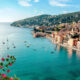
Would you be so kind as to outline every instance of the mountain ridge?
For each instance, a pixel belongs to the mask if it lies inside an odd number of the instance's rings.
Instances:
[[[42,15],[32,17],[23,19],[23,20],[16,21],[11,24],[12,26],[25,27],[39,26],[49,26],[58,25],[62,23],[69,23],[76,22],[80,21],[80,11],[76,12],[68,13],[65,14],[53,15],[44,14]]]

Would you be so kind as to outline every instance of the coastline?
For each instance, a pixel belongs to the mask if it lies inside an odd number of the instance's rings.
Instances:
[[[68,49],[69,48],[73,50],[79,51],[80,53],[80,50],[75,47],[72,47],[65,43],[64,44],[58,43],[55,41],[56,40],[51,37],[49,37],[51,36],[46,33],[42,33],[42,34],[47,34],[44,36],[41,35],[37,37],[47,37],[45,38],[50,39],[53,44],[59,45]],[[34,38],[37,38],[36,34],[33,30],[32,33],[32,34]],[[28,27],[23,27],[26,28],[30,28]],[[31,26],[31,28],[32,28],[32,27]],[[41,33],[40,33],[40,34],[41,34]]]
[[[52,38],[48,36],[49,37],[46,36],[47,39],[50,39],[53,44],[59,45],[68,49],[69,49],[69,48],[73,50],[78,51],[80,52],[80,50],[74,47],[68,46],[70,45],[63,43],[65,44],[58,43],[53,39]]]
[[[74,47],[72,47],[65,43],[64,44],[58,43],[53,41],[52,38],[48,38],[52,41],[53,44],[59,45],[68,49],[71,48],[69,49],[75,50],[80,52],[80,50]]]

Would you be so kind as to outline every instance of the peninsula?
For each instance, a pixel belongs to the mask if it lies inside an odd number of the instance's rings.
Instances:
[[[13,26],[22,27],[31,27],[33,28],[33,32],[32,32],[35,38],[36,37],[46,37],[52,40],[52,42],[58,44],[62,46],[66,47],[70,48],[69,47],[75,50],[76,50],[80,51],[80,12],[72,12],[74,13],[70,13],[57,15],[51,16],[53,15],[41,15],[30,18],[29,18],[22,20],[17,21],[12,23],[11,25]]]

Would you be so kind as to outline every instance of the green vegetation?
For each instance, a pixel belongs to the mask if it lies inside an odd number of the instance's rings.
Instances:
[[[69,23],[76,22],[80,21],[80,12],[72,12],[74,13],[70,13],[58,15],[53,16],[51,15],[41,15],[30,18],[25,19],[14,22],[10,25],[15,26],[21,27],[19,26],[25,27],[38,26],[50,26],[57,25],[63,23]]]

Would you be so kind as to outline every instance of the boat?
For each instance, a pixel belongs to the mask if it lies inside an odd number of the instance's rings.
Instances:
[[[31,46],[27,45],[28,48]]]
[[[51,53],[54,53],[54,51],[51,51]]]
[[[24,43],[28,42],[26,41],[25,39]]]
[[[16,48],[16,46],[12,47],[15,48]]]
[[[5,44],[5,42],[2,43]]]
[[[36,51],[36,49],[32,49],[35,51]]]

